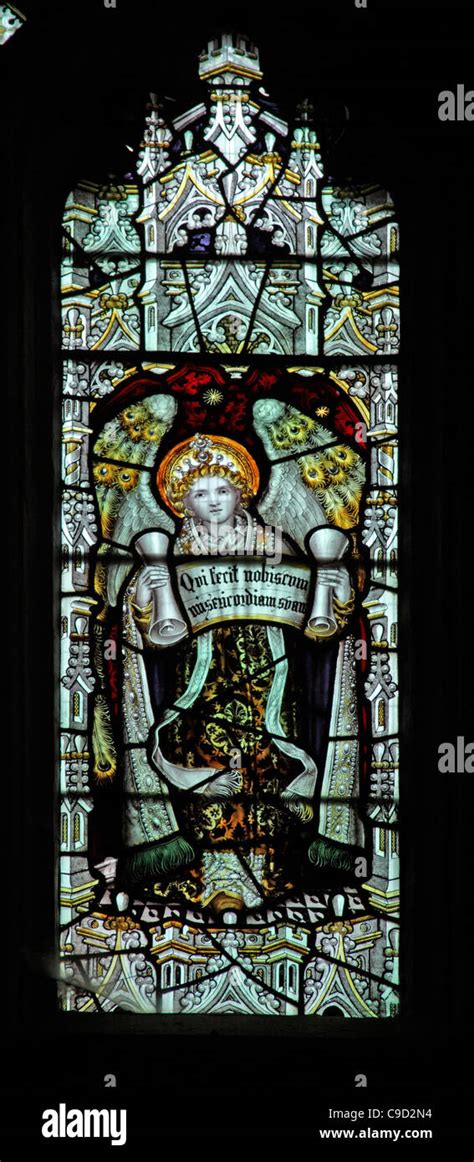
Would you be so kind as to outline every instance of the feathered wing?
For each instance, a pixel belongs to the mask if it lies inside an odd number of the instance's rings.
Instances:
[[[96,680],[92,741],[95,777],[101,781],[113,779],[117,768],[117,757],[108,701],[104,661],[105,629],[108,608],[117,604],[122,586],[133,567],[133,554],[129,547],[135,535],[144,529],[157,528],[172,532],[174,528],[173,521],[159,506],[151,490],[151,473],[162,439],[173,423],[176,412],[176,402],[169,395],[157,394],[139,402],[131,404],[105,425],[94,443],[94,483],[101,521],[102,541],[98,550],[95,575],[95,588],[102,598],[104,605],[94,625],[94,657]]]
[[[105,425],[94,446],[94,475],[96,494],[101,517],[103,542],[99,549],[96,573],[96,588],[108,605],[116,605],[121,587],[132,566],[132,554],[127,550],[133,538],[141,529],[158,528],[170,532],[174,531],[173,521],[158,504],[151,490],[150,470],[155,462],[160,443],[172,424],[176,411],[176,403],[170,396],[157,394],[135,404],[131,404]]]
[[[129,545],[136,533],[142,529],[160,529],[172,533],[175,527],[173,521],[158,504],[150,489],[150,478],[148,473],[140,472],[137,486],[125,499],[118,514],[114,532],[114,541],[122,545]],[[129,555],[125,560],[115,559],[109,565],[107,573],[107,598],[110,605],[116,605],[121,587],[130,570],[131,559]]]
[[[327,523],[321,506],[315,496],[311,494],[302,481],[297,462],[287,461],[273,466],[268,487],[258,506],[259,513],[267,524],[275,525],[294,539],[300,548],[304,549],[304,539],[309,530]]]
[[[358,453],[342,442],[328,429],[295,408],[276,400],[258,400],[254,406],[254,427],[272,464],[269,484],[258,506],[258,511],[265,521],[278,526],[303,549],[306,535],[312,529],[329,523],[348,530],[356,525],[365,473],[364,464]]]
[[[272,465],[269,483],[258,507],[262,517],[283,530],[303,549],[306,535],[312,529],[321,525],[332,525],[348,531],[358,523],[359,508],[365,476],[365,465],[357,451],[340,441],[336,435],[293,407],[274,400],[258,400],[254,406],[254,425]],[[328,865],[348,870],[353,866],[353,856],[347,843],[356,844],[362,829],[356,806],[350,802],[345,815],[346,841],[331,831],[333,814],[325,809],[319,816],[318,830],[309,847],[308,856],[313,865]],[[332,723],[334,710],[341,704],[334,701],[338,693],[349,687],[355,663],[354,638],[349,635],[337,653],[340,676],[336,679],[329,711]],[[314,807],[298,789],[299,776],[285,789],[283,796],[291,810],[303,821]],[[342,743],[331,741],[327,751],[323,776],[323,787],[332,788]],[[344,748],[351,749],[347,768],[358,772],[358,740],[354,737]],[[356,535],[352,534],[353,556],[357,560],[359,553]],[[357,570],[359,587],[363,585],[364,571],[362,561]],[[354,798],[358,795],[357,772],[351,784]],[[352,729],[352,719],[347,729]]]

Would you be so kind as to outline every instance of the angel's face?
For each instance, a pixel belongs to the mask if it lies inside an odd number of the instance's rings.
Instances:
[[[219,524],[227,522],[232,516],[236,509],[240,498],[240,491],[232,485],[229,481],[222,477],[201,476],[192,486],[185,499],[186,506],[201,520],[205,522],[215,522]]]

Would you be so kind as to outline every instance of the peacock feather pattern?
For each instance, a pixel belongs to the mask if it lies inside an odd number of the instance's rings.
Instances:
[[[260,515],[268,522],[278,525],[303,549],[306,535],[312,529],[329,523],[345,529],[352,529],[358,522],[359,508],[365,477],[365,466],[362,457],[349,446],[339,441],[330,430],[292,406],[277,400],[258,400],[254,406],[254,427],[272,464],[269,485],[259,504]]]

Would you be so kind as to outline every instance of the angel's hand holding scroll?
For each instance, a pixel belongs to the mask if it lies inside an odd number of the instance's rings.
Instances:
[[[136,602],[139,607],[143,608],[152,602],[154,590],[166,586],[170,581],[169,568],[165,565],[152,565],[142,568],[140,572],[136,588]]]
[[[332,589],[336,598],[341,604],[345,604],[349,601],[352,592],[350,578],[348,571],[344,565],[339,565],[332,568],[320,568],[317,575],[318,585],[328,586]]]
[[[151,615],[147,635],[148,640],[152,645],[160,647],[171,646],[183,638],[188,632],[184,617],[173,592],[170,573],[166,560],[168,545],[168,536],[162,532],[158,530],[142,535],[134,544],[144,563],[138,577],[136,592],[136,605],[142,609],[151,603]]]
[[[339,563],[349,546],[348,538],[341,530],[329,527],[319,527],[310,536],[308,546],[317,566],[315,591],[307,628],[309,632],[321,637],[328,637],[337,631],[337,619],[334,608],[334,598],[342,604],[346,603],[351,595],[350,579],[347,569]]]

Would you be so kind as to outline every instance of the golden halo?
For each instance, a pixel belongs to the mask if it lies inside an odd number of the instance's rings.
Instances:
[[[243,479],[247,495],[256,496],[261,478],[255,460],[242,445],[227,437],[196,433],[193,437],[178,444],[164,456],[157,473],[157,484],[160,494],[167,505],[175,515],[182,517],[184,509],[182,502],[178,495],[186,486],[186,479],[196,474],[205,475],[207,470],[210,474],[229,475],[230,480],[233,474]]]

